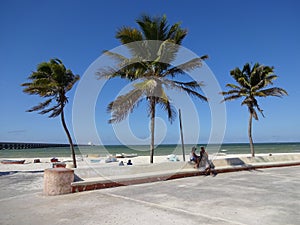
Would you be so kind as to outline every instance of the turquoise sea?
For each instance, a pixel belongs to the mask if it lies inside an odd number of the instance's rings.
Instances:
[[[48,157],[70,157],[70,147],[59,147],[55,148],[51,147],[49,148],[21,149],[8,149],[0,150],[0,158],[21,158]],[[149,155],[149,146],[135,146],[110,145],[106,146],[76,146],[76,154],[78,155],[99,154],[104,157],[108,154],[126,153],[128,154],[132,153],[136,153],[141,156]],[[256,143],[255,146],[255,153],[300,153],[300,143]],[[198,144],[197,147],[199,152],[200,146],[205,146],[209,153],[215,153],[219,152],[229,154],[250,154],[249,144],[245,143],[236,143],[232,144],[212,145]],[[181,145],[158,145],[155,150],[155,155],[166,155],[173,154],[182,155],[182,150]],[[188,145],[184,145],[185,153],[188,154],[190,153],[191,149],[194,145],[190,145],[186,144]]]

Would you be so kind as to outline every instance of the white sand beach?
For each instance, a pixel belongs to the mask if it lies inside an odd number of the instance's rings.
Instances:
[[[118,167],[120,161],[123,161],[125,166],[129,159],[133,162],[133,166],[138,165],[143,165],[150,164],[149,161],[150,161],[149,156],[139,156],[132,158],[117,158],[117,162],[113,162],[107,163],[105,161],[108,157],[97,157],[98,156],[94,155],[89,156],[77,156],[77,168],[99,167],[99,166],[112,167]],[[48,168],[52,168],[53,164],[50,162],[51,158],[38,158],[40,161],[40,163],[34,163],[35,158],[9,158],[11,160],[25,160],[25,164],[4,164],[0,163],[0,172],[13,171],[36,171],[43,170]],[[154,156],[154,163],[168,162],[167,156]],[[61,157],[57,157],[59,162],[63,162],[68,165],[72,165],[72,158]],[[8,158],[0,158],[0,161],[8,159]],[[178,156],[179,160],[182,161],[182,157]],[[189,156],[186,156],[187,160]]]
[[[131,158],[117,158],[117,162],[106,163],[107,156],[103,157],[97,157],[97,155],[90,155],[88,156],[77,156],[77,168],[100,167],[119,167],[119,162],[123,160],[125,167],[129,167],[125,164],[131,159],[133,166],[140,165],[150,165],[150,156],[139,156]],[[0,163],[0,168],[0,172],[17,171],[41,171],[45,169],[53,167],[53,163],[50,162],[51,158],[38,158],[40,161],[40,163],[34,163],[35,158],[9,158],[10,160],[25,160],[25,164],[4,164]],[[220,153],[216,154],[209,155],[209,158],[214,161],[219,159],[238,158],[245,158],[250,157],[250,154],[227,154]],[[154,156],[154,164],[166,163],[168,162],[173,163],[169,160],[167,155],[162,156]],[[70,156],[69,158],[63,157],[57,157],[58,160],[67,164],[67,166],[72,164],[72,160]],[[300,153],[276,153],[271,156],[290,156],[295,155],[300,156]],[[256,158],[269,156],[269,154],[256,154]],[[183,162],[183,156],[177,156],[180,162]],[[189,161],[189,155],[186,155],[184,160]],[[7,158],[0,158],[0,162],[3,160],[7,160]]]

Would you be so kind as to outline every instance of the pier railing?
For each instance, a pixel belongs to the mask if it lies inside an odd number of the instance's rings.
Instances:
[[[9,142],[0,142],[0,150],[11,149],[22,149],[39,148],[57,147],[67,147],[70,145],[68,144],[47,143],[27,143]]]

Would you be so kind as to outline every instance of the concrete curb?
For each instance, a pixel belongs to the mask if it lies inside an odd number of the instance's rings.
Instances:
[[[216,169],[217,173],[235,172],[249,170],[263,169],[281,167],[299,166],[300,166],[300,162],[287,162],[289,163],[284,162],[282,163],[274,163],[262,164],[246,165],[242,166],[228,167],[220,168]]]

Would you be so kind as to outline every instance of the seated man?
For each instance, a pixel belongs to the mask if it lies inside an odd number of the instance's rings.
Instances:
[[[212,175],[216,175],[214,169],[213,171],[211,170],[215,168],[215,167],[213,163],[209,159],[209,157],[204,147],[201,147],[200,155],[201,159],[200,159],[201,167],[203,163],[203,165],[205,168],[206,175],[210,174]],[[201,161],[202,158],[202,162]]]
[[[199,166],[199,164],[201,160],[201,154],[199,157],[196,153],[196,149],[198,149],[194,146],[192,149],[192,150],[190,154],[190,161],[195,162],[196,166],[195,164],[194,168],[198,168]]]

